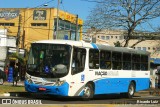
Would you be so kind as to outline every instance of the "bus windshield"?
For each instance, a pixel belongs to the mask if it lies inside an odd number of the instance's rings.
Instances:
[[[27,73],[33,76],[45,78],[59,78],[67,75],[69,71],[70,60],[71,50],[71,46],[67,45],[59,44],[47,44],[37,43],[33,43],[31,46],[28,59],[27,66]]]

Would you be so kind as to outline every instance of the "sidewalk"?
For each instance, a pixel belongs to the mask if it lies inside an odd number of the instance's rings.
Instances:
[[[160,96],[160,89],[158,88],[151,88],[149,89],[137,92],[134,94],[139,96],[142,95],[151,95]]]
[[[24,81],[18,81],[17,84],[17,86],[24,86]],[[5,85],[13,85],[13,83],[11,82],[6,81],[2,84]]]

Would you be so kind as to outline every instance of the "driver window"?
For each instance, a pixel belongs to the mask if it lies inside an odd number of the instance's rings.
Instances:
[[[73,53],[72,64],[72,73],[73,75],[79,73],[79,72],[83,72],[85,65],[86,53],[86,49],[85,49],[74,47]]]

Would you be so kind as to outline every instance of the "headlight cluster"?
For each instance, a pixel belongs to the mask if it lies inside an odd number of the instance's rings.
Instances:
[[[28,83],[32,84],[30,83],[33,83],[31,79],[31,76],[27,74],[26,73],[25,78],[28,82]]]
[[[65,80],[61,81],[56,81],[55,86],[60,86],[65,83]]]

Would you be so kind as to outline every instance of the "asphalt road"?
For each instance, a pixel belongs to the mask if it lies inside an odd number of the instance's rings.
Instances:
[[[22,93],[18,95],[17,95],[14,93],[12,93],[10,97],[6,97],[2,96],[0,98],[0,104],[2,104],[2,99],[3,100],[6,99],[11,99],[11,104],[160,104],[160,96],[146,95],[136,95],[131,99],[124,98],[118,95],[119,94],[102,95],[96,96],[92,99],[88,101],[83,101],[83,99],[82,98],[68,97],[64,97],[52,96],[37,94],[30,94]],[[4,103],[7,101],[5,100],[3,103]]]

